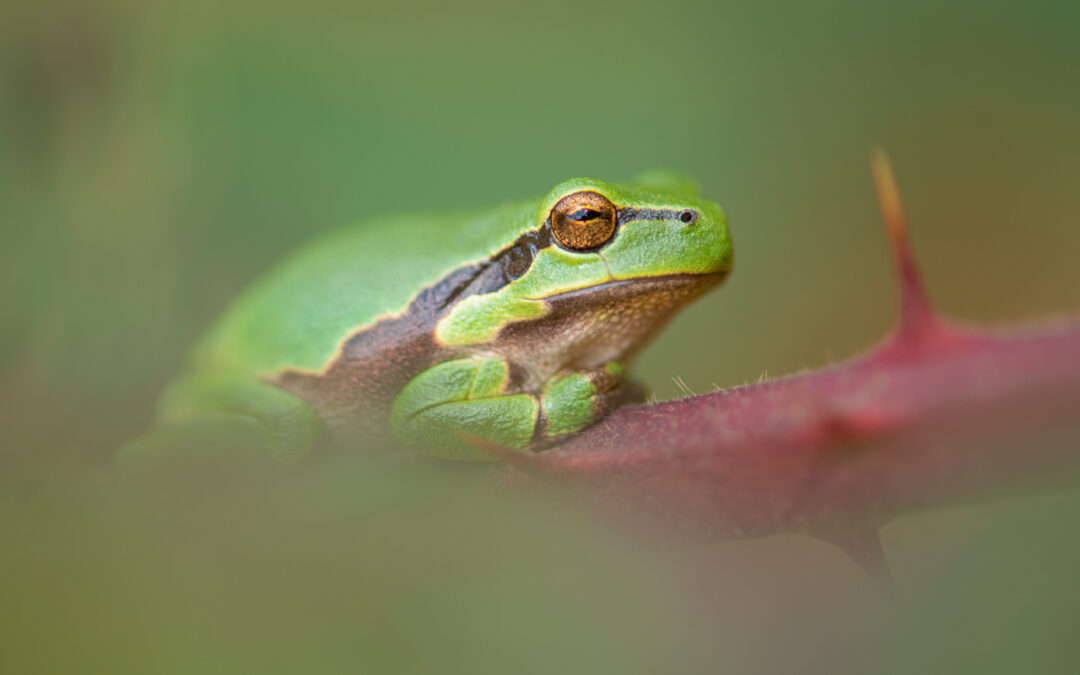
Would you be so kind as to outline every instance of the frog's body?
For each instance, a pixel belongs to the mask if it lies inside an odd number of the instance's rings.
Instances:
[[[619,187],[590,179],[567,180],[542,200],[511,204],[484,212],[388,218],[335,233],[303,249],[243,295],[200,344],[190,369],[164,396],[159,415],[168,426],[239,425],[278,455],[297,457],[326,436],[339,443],[359,443],[386,438],[391,427],[400,441],[422,450],[455,457],[483,457],[462,432],[506,446],[540,448],[597,420],[627,396],[622,369],[678,309],[723,279],[731,267],[731,247],[722,210],[670,176],[657,176]],[[129,452],[155,445],[141,440]]]

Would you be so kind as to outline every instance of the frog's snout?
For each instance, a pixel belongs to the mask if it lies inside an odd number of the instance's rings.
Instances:
[[[684,231],[689,238],[693,239],[701,257],[700,262],[708,273],[725,273],[731,272],[733,264],[733,248],[725,214],[718,204],[705,203],[696,209],[696,217],[683,221],[684,215],[680,213],[679,220],[685,222]]]

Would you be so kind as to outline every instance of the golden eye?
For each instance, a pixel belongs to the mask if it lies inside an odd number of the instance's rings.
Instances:
[[[561,199],[552,209],[550,213],[551,228],[556,238],[564,247],[574,250],[591,250],[599,248],[610,240],[616,230],[616,208],[604,195],[591,191],[581,191],[569,195]]]

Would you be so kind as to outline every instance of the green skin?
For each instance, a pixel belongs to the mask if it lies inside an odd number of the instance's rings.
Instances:
[[[156,430],[124,447],[124,456],[142,457],[184,447],[244,447],[288,461],[298,459],[322,443],[351,446],[383,443],[389,439],[425,453],[461,459],[489,459],[477,439],[509,448],[540,450],[591,424],[639,391],[624,379],[625,367],[677,310],[723,280],[732,267],[732,248],[723,210],[700,196],[690,180],[656,171],[619,186],[592,179],[573,179],[556,186],[545,198],[478,212],[385,218],[325,236],[294,255],[246,291],[201,342],[188,369],[161,397]],[[619,223],[611,239],[595,251],[573,251],[550,236],[551,209],[565,196],[583,191],[600,193],[618,209]],[[507,273],[511,251],[524,251],[532,241],[530,266]]]

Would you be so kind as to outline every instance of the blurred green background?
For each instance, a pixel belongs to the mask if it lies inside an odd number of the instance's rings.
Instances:
[[[258,487],[172,486],[181,505],[198,495],[240,494],[220,503],[226,511],[249,498],[264,507],[225,521],[198,510],[177,531],[199,530],[179,557],[159,528],[127,520],[139,507],[110,503],[110,489],[81,478],[108,465],[114,447],[147,428],[156,393],[181,365],[188,348],[239,289],[300,241],[372,213],[475,207],[544,193],[558,181],[581,174],[618,181],[650,167],[671,167],[691,173],[728,210],[736,246],[736,272],[727,286],[687,310],[642,357],[636,370],[661,399],[813,367],[863,350],[890,327],[894,289],[865,156],[878,143],[892,154],[930,291],[948,315],[983,323],[1019,321],[1080,310],[1080,126],[1080,4],[1071,1],[891,2],[355,3],[72,0],[67,2],[6,2],[0,12],[0,269],[4,292],[0,334],[3,525],[23,557],[4,556],[4,582],[22,593],[7,632],[31,654],[92,624],[105,633],[66,643],[75,663],[201,670],[190,649],[216,635],[205,655],[227,673],[273,668],[249,657],[271,635],[295,663],[357,664],[373,653],[401,654],[392,639],[350,644],[344,635],[399,635],[365,613],[347,566],[324,568],[336,556],[362,556],[378,528],[364,518],[339,550],[331,533],[377,506],[363,490],[382,484],[350,466],[353,499],[312,507],[306,498],[345,488],[328,473],[309,476],[277,502]],[[740,611],[723,618],[684,605],[707,576],[658,562],[632,584],[641,597],[610,579],[584,611],[579,590],[514,585],[505,570],[536,560],[533,549],[509,547],[501,585],[478,584],[477,612],[493,613],[506,640],[509,605],[540,603],[544,620],[526,624],[530,634],[605,656],[590,668],[649,667],[677,653],[709,673],[719,650],[735,672],[753,672],[766,645],[792,643],[803,672],[842,672],[846,629],[867,624],[863,610],[874,592],[835,550],[792,537],[709,550],[717,569],[736,576]],[[1049,561],[1075,560],[1076,545],[1057,537],[1078,509],[1040,498],[1003,519],[990,507],[898,527],[893,546],[901,572],[929,564],[914,554],[948,538],[953,562],[918,588],[929,597],[985,554],[1000,562],[976,589],[1028,578],[1023,558],[996,552],[1041,550]],[[309,634],[290,652],[291,623],[255,623],[241,636],[226,631],[269,610],[255,602],[277,574],[288,584],[336,601],[282,599],[285,615],[339,611],[314,625],[342,632],[327,643]],[[816,632],[820,649],[792,623],[768,621],[793,594],[803,600],[790,615],[810,618],[823,597],[790,580],[798,577],[844,607],[833,643]],[[499,519],[485,539],[576,550],[592,533],[566,534],[554,514],[524,533]],[[1052,632],[1017,635],[989,619],[958,639],[1058,657]],[[1028,626],[1076,618],[1062,594],[1047,593],[1012,613]],[[311,569],[289,555],[253,584],[229,584],[256,560],[281,560],[293,539],[315,551]],[[629,615],[644,621],[590,641],[578,628]],[[211,555],[243,530],[267,556],[232,551]],[[1000,608],[999,598],[972,592],[946,609]],[[422,538],[440,528],[399,515],[392,529]],[[377,545],[381,557],[355,574],[393,574],[396,555]],[[1022,532],[1044,522],[1047,534],[1034,548],[988,523]],[[593,573],[624,557],[597,543]],[[195,593],[166,585],[182,566]],[[532,646],[537,673],[557,650]],[[435,612],[475,603],[455,597],[437,603]],[[115,663],[110,639],[136,650]],[[456,514],[457,490],[437,491]],[[987,657],[980,673],[1014,662]],[[482,650],[484,638],[446,640]],[[528,575],[563,566],[556,555]],[[415,635],[437,635],[439,626],[420,623]],[[458,551],[464,569],[477,548]],[[167,641],[147,628],[170,626]],[[423,565],[413,551],[404,570]]]

